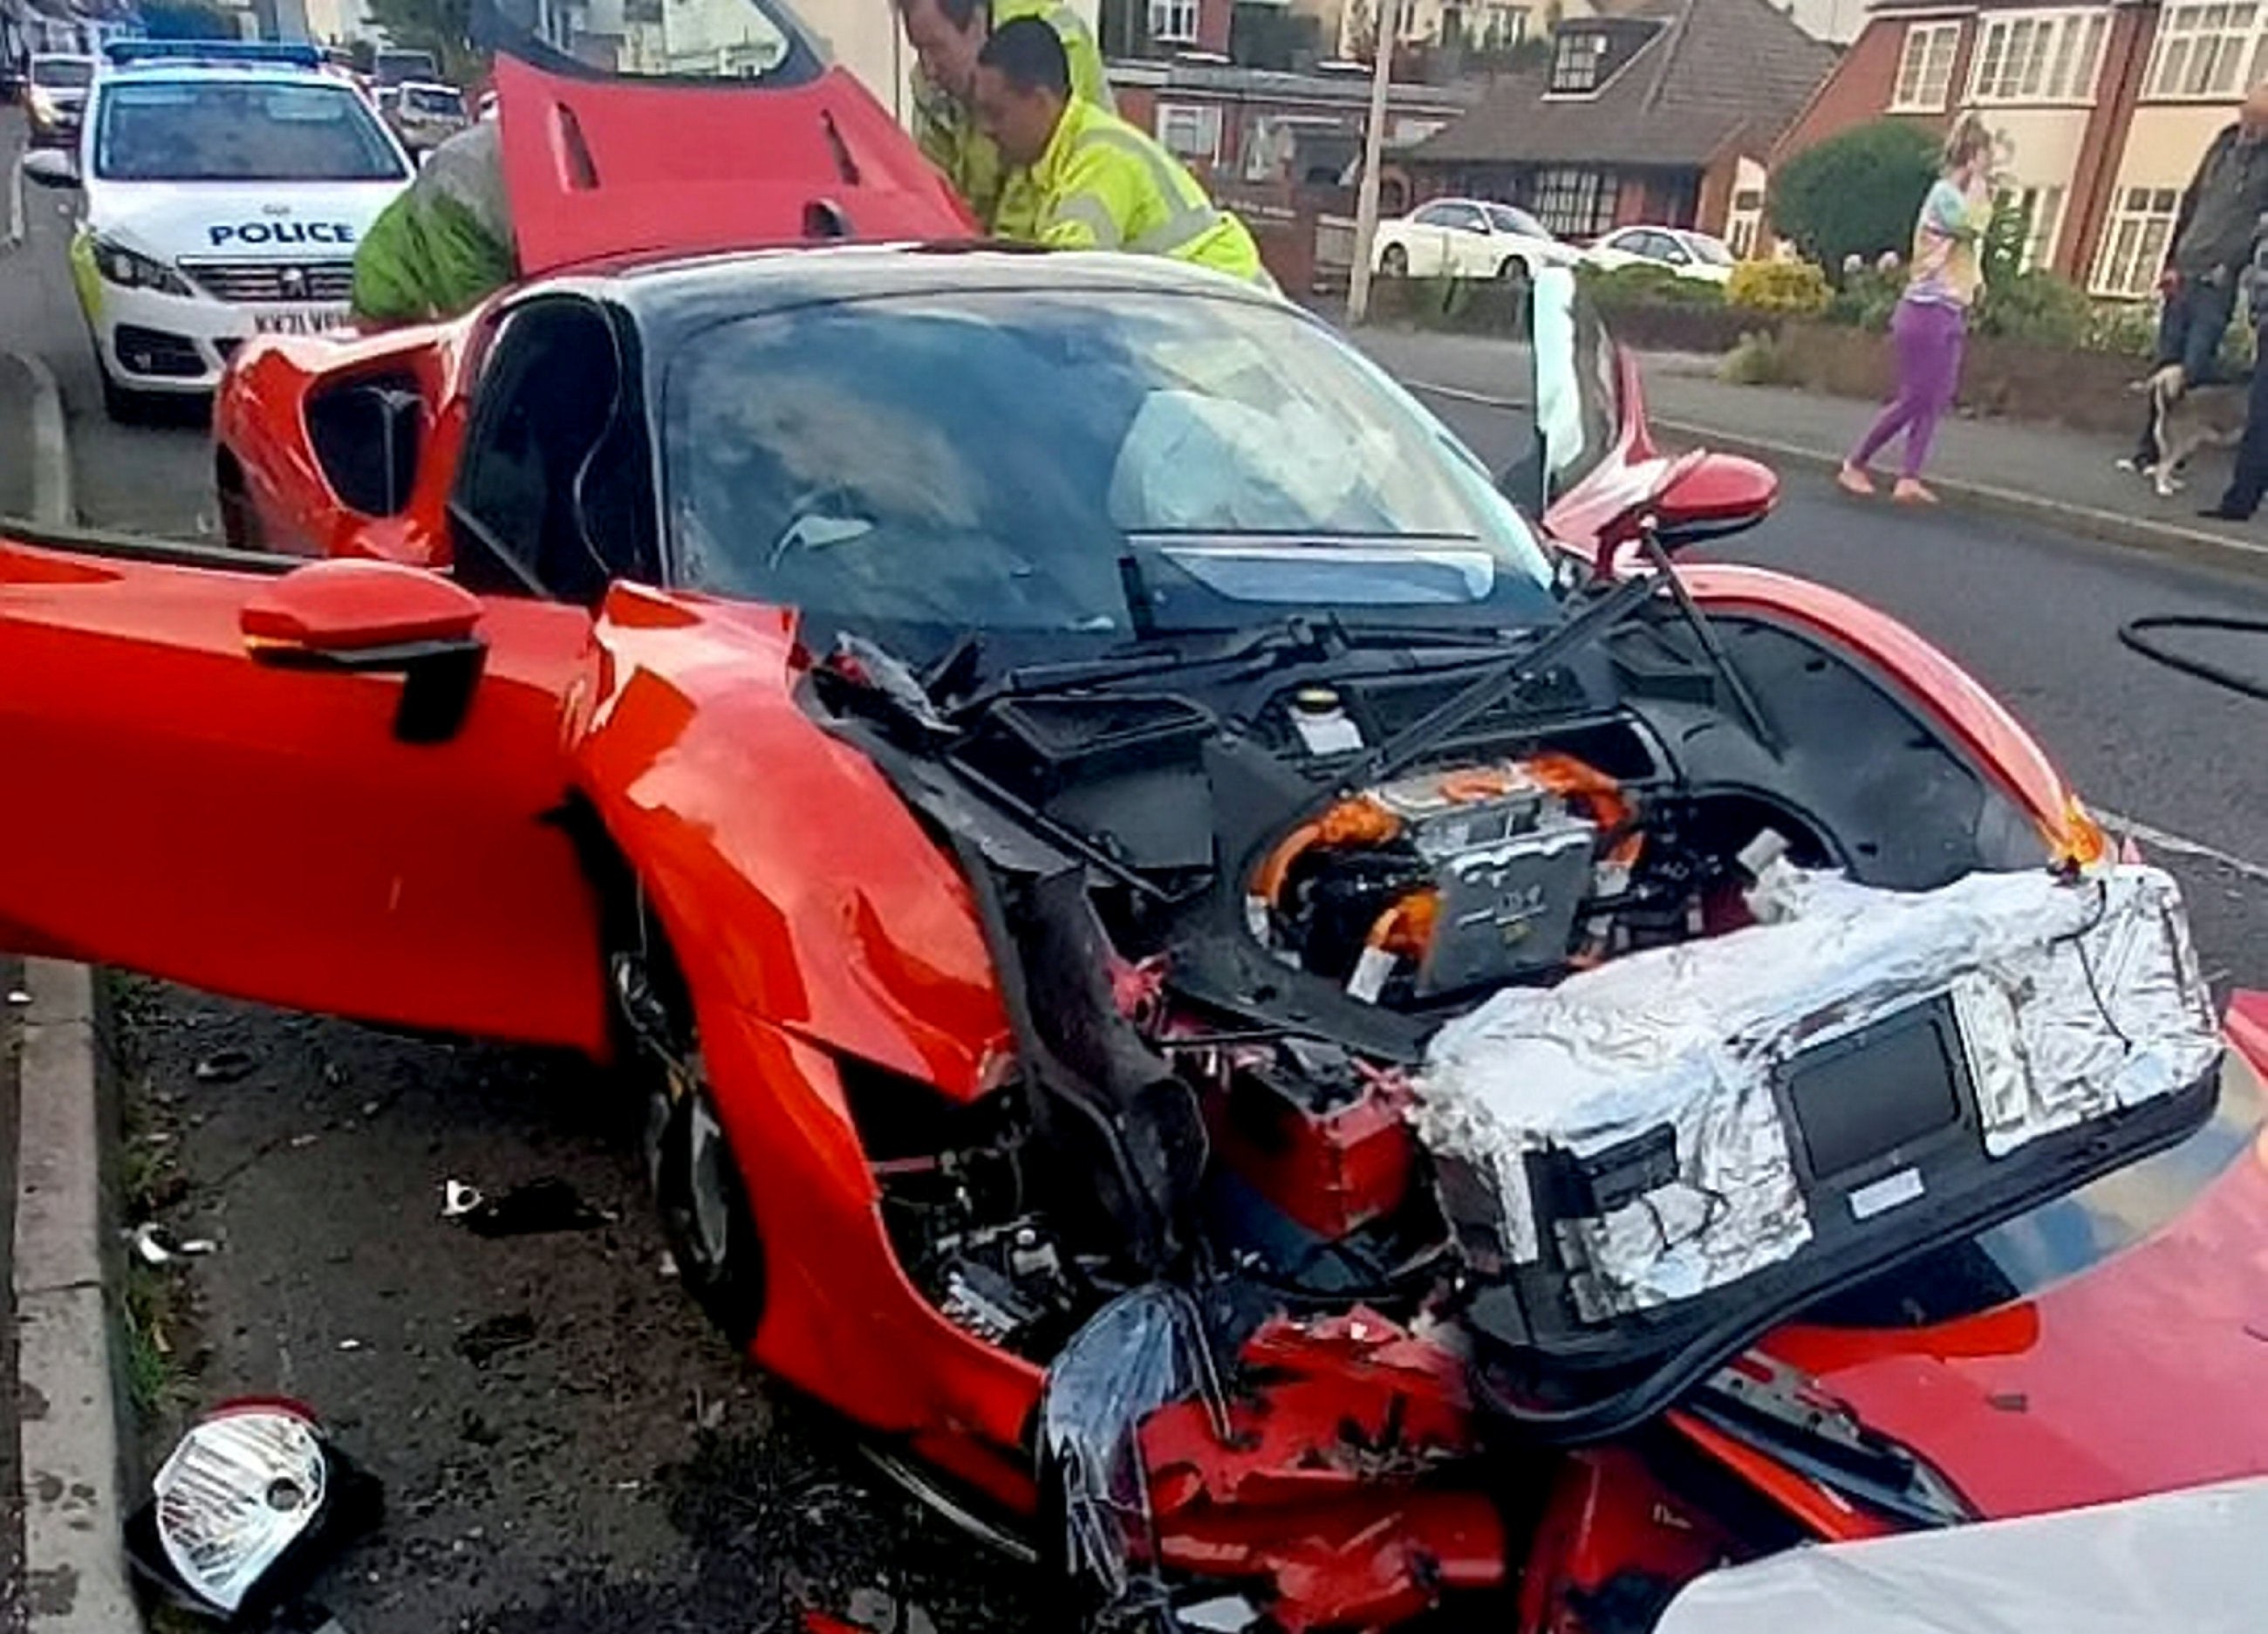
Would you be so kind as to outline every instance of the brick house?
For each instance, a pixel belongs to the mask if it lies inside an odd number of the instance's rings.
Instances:
[[[1782,133],[1834,67],[1837,54],[1766,0],[1619,0],[1594,15],[1562,23],[1547,67],[1498,80],[1470,112],[1406,156],[1424,195],[1473,195],[1521,204],[1561,234],[1582,238],[1634,222],[1693,227],[1725,236],[1741,251],[1751,247],[1759,230],[1767,158]]]
[[[2058,6],[1994,0],[1948,4],[1913,0],[1876,0],[1866,27],[1778,145],[1776,159],[1878,116],[1913,121],[1939,132],[1962,110],[1975,110],[1999,135],[2010,192],[2031,214],[2027,264],[2052,269],[2106,297],[2142,298],[2152,292],[2182,195],[2206,145],[2231,120],[2246,87],[2268,77],[2268,4],[2139,0]]]

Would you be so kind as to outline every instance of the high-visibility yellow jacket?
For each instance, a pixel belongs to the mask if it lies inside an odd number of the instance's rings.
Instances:
[[[1000,214],[1005,169],[996,144],[977,127],[974,111],[933,84],[917,68],[912,78],[915,134],[919,147],[971,208],[986,231],[1005,237],[1029,239],[1029,221],[1004,220]],[[1060,0],[990,0],[990,28],[1026,17],[1040,17],[1056,30],[1067,53],[1073,99],[1116,110],[1096,39],[1079,13]]]
[[[1154,140],[1109,112],[1074,100],[1067,105],[1046,150],[1033,166],[1012,177],[1004,196],[1003,213],[1031,217],[1028,241],[1057,248],[1115,250],[1170,256],[1256,283],[1268,283],[1254,239],[1240,218],[1213,204],[1198,181]]]

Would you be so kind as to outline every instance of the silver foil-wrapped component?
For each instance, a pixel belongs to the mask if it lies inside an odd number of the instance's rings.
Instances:
[[[1972,874],[1933,892],[1896,893],[1773,861],[1749,896],[1757,924],[1713,938],[1638,953],[1544,989],[1507,989],[1435,1035],[1418,1080],[1415,1124],[1422,1141],[1494,1181],[1507,1255],[1520,1263],[1537,1261],[1543,1248],[1528,1158],[1557,1151],[1589,1159],[1673,1130],[1675,1159],[1638,1193],[1593,1214],[1551,1220],[1580,1314],[1591,1322],[1691,1299],[1795,1255],[1815,1235],[1780,1086],[1782,1070],[1805,1052],[1927,1003],[1950,1003],[1987,1154],[2002,1158],[2036,1138],[2192,1086],[2212,1071],[2221,1045],[2174,880],[2154,867],[2121,864],[2071,880],[2044,872]],[[1921,1195],[1916,1185],[1873,1194],[1885,1213]]]

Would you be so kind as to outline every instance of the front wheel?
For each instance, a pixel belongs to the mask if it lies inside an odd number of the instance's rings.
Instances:
[[[1525,260],[1518,256],[1508,256],[1498,266],[1496,276],[1500,282],[1512,285],[1522,285],[1529,282],[1531,277],[1530,270]]]
[[[1390,278],[1402,278],[1408,276],[1409,263],[1407,253],[1403,247],[1398,244],[1388,244],[1380,255],[1379,270],[1384,276]]]
[[[119,384],[98,357],[97,371],[100,386],[102,405],[106,416],[114,423],[130,426],[147,423],[153,416],[157,405],[154,394],[136,391]]]
[[[613,984],[644,1093],[642,1155],[666,1240],[679,1280],[736,1348],[747,1349],[761,1320],[765,1292],[764,1257],[745,1182],[711,1093],[688,993],[666,946],[650,934],[641,936],[641,951],[617,954],[611,962]]]
[[[673,1063],[656,1071],[647,1105],[644,1157],[663,1230],[680,1279],[703,1310],[737,1348],[747,1348],[761,1318],[764,1289],[762,1256],[742,1178],[696,1056],[685,1067]]]

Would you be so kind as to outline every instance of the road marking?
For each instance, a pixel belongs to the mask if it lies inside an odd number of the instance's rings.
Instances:
[[[2268,865],[2243,858],[2209,844],[2167,831],[2092,805],[2088,809],[2105,827],[2148,846],[2173,854],[2213,862],[2256,882],[2268,885]]]

